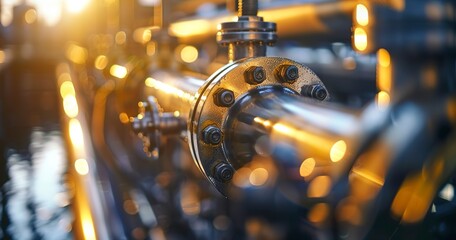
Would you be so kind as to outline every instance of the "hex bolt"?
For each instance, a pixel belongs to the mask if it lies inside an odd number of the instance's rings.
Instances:
[[[208,126],[203,130],[202,137],[204,142],[208,144],[215,145],[219,144],[221,142],[222,138],[222,134],[221,130],[217,127],[213,126]]]
[[[277,77],[280,81],[288,83],[292,83],[296,81],[297,78],[298,80],[299,75],[299,71],[297,67],[293,65],[282,65],[277,69],[276,74]]]
[[[315,84],[313,85],[306,85],[301,88],[301,95],[306,96],[317,99],[317,100],[321,101],[325,100],[328,94],[327,90],[321,85],[319,84]]]
[[[222,182],[227,182],[231,180],[233,178],[234,172],[233,168],[229,165],[225,163],[219,163],[215,168],[215,170],[216,178]]]
[[[214,96],[214,100],[216,105],[222,107],[228,107],[232,105],[235,101],[235,99],[233,91],[225,89],[221,89],[217,91]]]
[[[263,82],[266,78],[266,73],[263,67],[259,66],[252,66],[246,70],[244,74],[245,80],[247,83],[252,84],[258,84]]]

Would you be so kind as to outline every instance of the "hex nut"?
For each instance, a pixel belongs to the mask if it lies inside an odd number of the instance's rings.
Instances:
[[[221,130],[218,127],[214,126],[208,126],[203,130],[202,137],[204,142],[211,145],[215,145],[219,144],[222,140],[223,135]]]
[[[228,107],[234,104],[235,100],[235,97],[233,91],[226,89],[219,89],[214,95],[214,101],[217,106],[222,107]]]
[[[250,84],[259,84],[263,82],[266,78],[266,73],[263,67],[259,66],[253,66],[249,68],[244,72],[245,81]]]
[[[282,65],[278,67],[276,71],[276,76],[280,81],[288,83],[294,83],[299,77],[299,70],[296,66],[292,65]]]
[[[304,96],[310,97],[318,100],[321,101],[325,100],[328,94],[327,90],[321,85],[319,84],[315,84],[313,85],[306,85],[301,88],[301,95]]]
[[[217,179],[222,182],[226,182],[230,181],[233,177],[234,176],[234,172],[233,168],[229,165],[225,163],[219,163],[215,168],[215,174]]]

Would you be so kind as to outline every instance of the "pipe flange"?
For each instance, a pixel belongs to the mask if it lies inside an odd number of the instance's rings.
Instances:
[[[220,45],[225,46],[232,44],[240,45],[246,43],[255,43],[265,45],[273,45],[277,40],[276,27],[276,23],[272,22],[264,22],[262,17],[250,16],[240,16],[237,22],[225,22],[220,24],[220,29],[217,35],[217,41]]]
[[[321,81],[310,69],[297,62],[285,58],[273,57],[256,57],[243,59],[224,66],[218,71],[212,75],[200,89],[198,93],[190,114],[190,120],[188,126],[188,136],[191,152],[196,164],[213,185],[223,194],[227,196],[228,187],[231,181],[229,179],[221,177],[221,173],[220,167],[236,169],[240,166],[236,158],[229,155],[225,137],[227,136],[225,127],[230,109],[237,104],[229,104],[225,105],[213,100],[219,95],[221,91],[228,91],[233,94],[235,102],[250,93],[249,91],[267,86],[280,86],[290,90],[289,93],[300,95],[301,89],[306,86],[318,85],[325,89],[324,85]],[[245,79],[255,67],[261,67],[262,71],[261,81],[253,82]],[[208,133],[210,129],[221,129],[220,140],[215,143],[208,140]],[[296,70],[296,79],[293,72],[293,81],[284,81],[282,74],[284,67]]]

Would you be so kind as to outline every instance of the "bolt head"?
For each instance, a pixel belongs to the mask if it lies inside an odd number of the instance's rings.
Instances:
[[[222,182],[227,182],[231,180],[233,178],[234,172],[233,168],[229,165],[224,163],[221,163],[217,165],[215,169],[217,179],[221,181]]]
[[[277,76],[282,82],[292,83],[296,81],[299,77],[299,71],[297,67],[293,65],[284,65],[280,66],[277,72],[278,73]]]
[[[258,84],[263,82],[266,78],[266,73],[263,67],[259,66],[253,66],[246,70],[245,75],[245,79],[247,83],[252,84]]]
[[[203,131],[203,135],[202,133],[203,139],[203,141],[208,144],[215,145],[219,144],[221,142],[223,135],[220,129],[214,126],[207,126]]]
[[[217,106],[224,107],[228,107],[235,103],[235,97],[233,91],[225,89],[220,89],[222,90],[217,91],[215,95],[214,96],[215,103]]]
[[[324,89],[321,85],[317,85],[314,89],[314,95],[313,93],[315,99],[322,101],[327,97],[327,93],[326,89]]]
[[[302,87],[301,90],[301,95],[313,98],[321,101],[325,100],[328,94],[327,90],[322,86],[318,84],[313,84],[315,85],[307,85]]]

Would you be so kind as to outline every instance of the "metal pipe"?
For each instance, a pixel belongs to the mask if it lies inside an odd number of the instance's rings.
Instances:
[[[278,26],[277,34],[283,38],[299,36],[303,41],[309,41],[313,42],[317,39],[324,39],[328,41],[335,41],[350,42],[350,37],[352,22],[352,13],[357,3],[356,1],[340,1],[328,3],[291,5],[280,7],[276,7],[259,11],[257,16],[262,16],[266,22],[276,22]],[[232,21],[236,17],[232,14],[225,14],[227,15],[211,18],[195,18],[179,21],[171,24],[169,30],[170,35],[177,37],[182,43],[195,44],[200,43],[211,38],[216,35],[219,23]],[[301,26],[305,23],[305,27]]]
[[[194,102],[196,100],[198,91],[205,81],[195,77],[185,76],[170,72],[164,71],[156,71],[144,81],[147,87],[144,94],[151,95],[156,97],[161,108],[166,112],[175,112],[175,115],[179,115],[184,117],[188,116]]]
[[[328,165],[333,164],[332,174],[336,177],[343,173],[351,163],[349,154],[360,146],[360,141],[366,133],[361,133],[365,126],[362,113],[339,107],[329,103],[318,102],[293,94],[284,87],[271,86],[251,92],[237,102],[232,108],[224,127],[226,148],[230,160],[235,168],[239,168],[251,161],[256,156],[276,158],[275,154],[282,154],[284,149],[293,151],[294,165],[300,165],[303,160],[312,158],[318,165]]]

